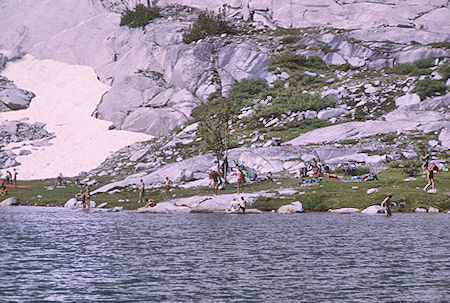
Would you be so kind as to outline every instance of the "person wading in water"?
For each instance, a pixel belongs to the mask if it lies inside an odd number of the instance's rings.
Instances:
[[[392,201],[391,200],[391,199],[393,195],[391,194],[389,194],[382,202],[380,206],[385,208],[385,212],[386,216],[390,216],[392,215],[391,210],[391,206],[393,205],[397,206],[397,203]]]

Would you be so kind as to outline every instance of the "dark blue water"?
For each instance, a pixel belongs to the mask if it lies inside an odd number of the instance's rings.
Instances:
[[[383,216],[320,214],[277,215],[176,214],[158,215],[127,212],[113,213],[94,213],[58,208],[14,207],[0,207],[0,301],[39,302],[181,302],[446,302],[450,301],[450,214],[395,214],[390,219]]]

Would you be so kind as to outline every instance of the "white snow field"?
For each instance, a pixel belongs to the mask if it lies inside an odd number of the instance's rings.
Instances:
[[[32,91],[36,96],[27,110],[0,113],[0,123],[6,120],[20,120],[28,123],[41,122],[46,124],[45,129],[57,136],[50,140],[51,145],[38,147],[30,145],[30,141],[12,144],[7,148],[16,147],[17,154],[20,148],[31,150],[33,154],[16,157],[21,164],[17,169],[19,173],[18,179],[25,180],[48,178],[55,178],[60,171],[64,176],[74,176],[83,171],[88,171],[98,166],[113,152],[127,145],[151,139],[150,135],[118,130],[107,130],[112,123],[91,117],[102,96],[110,87],[100,82],[92,68],[78,65],[72,65],[52,60],[37,60],[29,54],[20,60],[9,63],[2,74],[11,80],[20,88]]]

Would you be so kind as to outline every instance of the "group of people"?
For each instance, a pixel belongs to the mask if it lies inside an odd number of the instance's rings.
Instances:
[[[244,197],[242,195],[241,200],[242,201],[239,201],[235,198],[233,199],[227,209],[228,212],[233,213],[239,213],[241,210],[244,215],[248,205],[248,204]]]
[[[144,179],[140,179],[140,183],[139,198],[138,203],[142,203],[145,201],[146,203],[145,208],[150,207],[156,206],[156,201],[153,199],[145,199],[145,184],[143,180]],[[172,182],[166,175],[164,182],[165,198],[168,199],[171,197],[170,190]]]
[[[219,187],[224,184],[223,183],[221,176],[216,170],[212,169],[211,169],[208,176],[211,181],[214,195],[218,194]],[[244,186],[246,182],[245,175],[241,167],[237,165],[236,171],[237,181],[237,192],[238,194],[246,192],[244,190]]]
[[[81,200],[81,203],[83,210],[84,208],[89,209],[90,207],[90,189],[89,185],[86,184],[85,187],[85,191],[82,190],[84,189],[80,189],[80,192],[76,194],[75,193],[75,198]]]
[[[322,163],[317,161],[314,157],[311,164],[305,164],[305,162],[300,162],[299,167],[299,172],[298,176],[301,178],[310,176],[315,177],[320,177],[330,173],[330,169],[328,165]]]
[[[4,184],[13,184],[14,187],[16,187],[17,181],[18,171],[14,168],[12,173],[8,170],[6,171],[6,175],[4,180]]]

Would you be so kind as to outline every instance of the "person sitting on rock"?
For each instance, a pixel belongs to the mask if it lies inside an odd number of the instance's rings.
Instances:
[[[237,213],[240,209],[241,206],[240,205],[238,201],[234,198],[230,203],[230,204],[227,209],[227,211],[233,213]]]
[[[63,177],[62,173],[59,173],[56,179],[56,185],[59,186],[63,184]]]
[[[145,206],[143,207],[145,208],[152,207],[156,206],[156,201],[152,199],[148,198],[150,199],[147,199],[147,202]]]
[[[6,196],[7,194],[8,189],[6,187],[3,180],[1,181],[3,181],[1,185],[0,194],[2,196]]]

